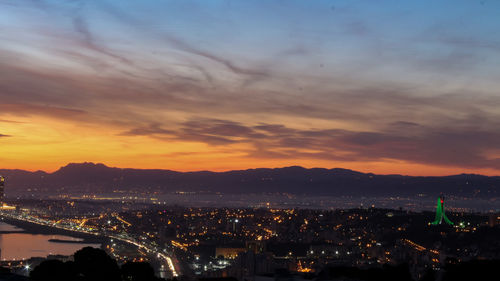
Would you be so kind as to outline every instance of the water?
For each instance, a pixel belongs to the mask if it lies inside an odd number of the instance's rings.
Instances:
[[[99,248],[100,244],[88,243],[69,243],[51,242],[50,239],[78,241],[82,241],[82,239],[63,235],[32,234],[23,232],[21,233],[16,233],[0,234],[0,257],[2,261],[13,260],[19,260],[28,259],[32,257],[46,257],[49,255],[71,255],[82,248],[87,246]],[[22,229],[16,227],[5,223],[0,222],[0,231],[22,231]]]
[[[401,207],[403,210],[418,211],[434,211],[436,207],[436,202],[437,196],[426,195],[422,197],[417,196],[411,197],[357,197],[309,196],[304,196],[289,194],[171,194],[159,196],[157,204],[188,206],[189,207],[227,207],[240,208],[255,207],[288,208],[321,209],[346,209],[372,206],[379,208],[397,209]],[[500,211],[500,198],[495,197],[491,198],[470,198],[447,196],[446,201],[446,206],[447,210],[461,212],[496,212]]]

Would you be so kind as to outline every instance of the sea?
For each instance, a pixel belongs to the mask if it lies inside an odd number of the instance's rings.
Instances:
[[[63,255],[68,256],[73,254],[80,249],[88,246],[98,248],[102,245],[94,243],[85,243],[83,239],[64,235],[58,235],[36,234],[27,232],[23,229],[17,227],[0,221],[0,260],[4,261],[25,260],[35,257],[40,257],[45,258],[50,255]],[[50,241],[54,239],[60,241],[73,241],[70,243]]]

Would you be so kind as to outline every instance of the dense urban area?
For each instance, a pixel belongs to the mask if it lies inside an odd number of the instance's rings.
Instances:
[[[500,258],[500,215],[493,213],[449,212],[445,214],[454,224],[430,224],[435,218],[435,213],[429,211],[417,212],[400,209],[361,208],[326,210],[273,208],[270,203],[260,208],[193,208],[178,206],[167,206],[129,201],[55,200],[25,200],[8,203],[14,207],[4,207],[1,213],[4,222],[35,232],[60,233],[80,237],[86,241],[99,243],[104,251],[121,265],[127,262],[148,262],[154,268],[156,275],[166,279],[179,278],[190,280],[231,277],[241,280],[273,280],[278,275],[298,280],[303,279],[341,280],[342,274],[329,268],[355,268],[360,272],[379,269],[400,274],[407,274],[408,280],[437,280],[452,266],[475,260],[494,260]],[[29,260],[12,261],[2,260],[2,266],[26,275],[46,258],[33,258]],[[72,256],[52,256],[47,259],[71,260]],[[359,273],[346,272],[346,276]]]

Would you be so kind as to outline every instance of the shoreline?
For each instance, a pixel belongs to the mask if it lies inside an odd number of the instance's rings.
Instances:
[[[88,243],[83,240],[74,240],[56,239],[48,239],[48,241],[52,243],[56,243],[77,244],[96,244],[94,243]]]
[[[61,235],[83,239],[80,241],[76,241],[56,239],[49,239],[50,242],[59,243],[70,243],[93,244],[100,244],[101,246],[106,242],[107,238],[103,236],[99,236],[73,231],[61,229],[49,226],[41,225],[35,223],[18,220],[10,218],[4,216],[0,216],[0,221],[17,227],[22,229],[22,231],[1,231],[0,234],[10,234],[21,233],[34,234],[57,235]],[[52,240],[58,240],[56,241],[50,241]]]

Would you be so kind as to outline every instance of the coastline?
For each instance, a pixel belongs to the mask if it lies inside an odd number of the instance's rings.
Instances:
[[[85,241],[81,240],[74,240],[58,239],[48,239],[49,242],[54,243],[60,243],[75,244],[79,244],[86,243]]]
[[[2,216],[0,216],[0,221],[17,227],[23,229],[23,231],[1,231],[0,234],[4,234],[27,233],[34,234],[57,235],[63,235],[82,239],[81,241],[77,241],[54,239],[50,239],[49,242],[60,243],[74,243],[97,244],[102,244],[106,242],[107,238],[103,236],[99,236],[73,231],[42,225],[25,221],[18,220]],[[50,241],[52,240],[58,240],[56,241]]]

